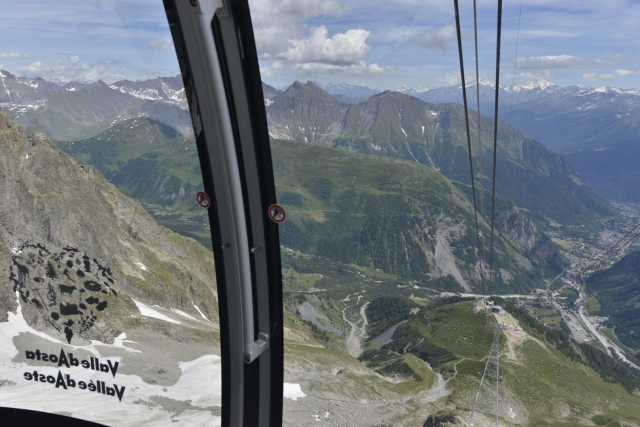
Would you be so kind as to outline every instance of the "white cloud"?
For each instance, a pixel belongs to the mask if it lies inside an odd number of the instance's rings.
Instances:
[[[335,0],[252,0],[250,3],[253,28],[259,57],[265,60],[274,59],[280,54],[292,47],[292,41],[302,39],[307,29],[302,25],[302,21],[312,18],[324,16],[338,16],[347,9],[343,7]]]
[[[363,28],[347,29],[330,34],[325,26],[308,28],[303,21],[313,18],[324,17],[336,17],[349,10],[335,0],[252,0],[250,4],[255,37],[259,58],[263,61],[277,61],[268,66],[262,67],[261,71],[264,76],[268,77],[288,69],[300,73],[324,73],[341,71],[353,74],[362,74],[366,73],[377,74],[387,72],[389,68],[381,67],[377,64],[366,64],[366,58],[372,48],[366,42],[371,33]]]
[[[174,50],[174,46],[172,40],[163,38],[155,38],[150,41],[147,47],[149,50],[172,51]]]
[[[576,68],[585,67],[593,67],[610,66],[627,62],[629,61],[621,54],[608,53],[598,58],[588,58],[572,55],[557,55],[539,56],[523,57],[517,58],[517,68],[522,69]]]
[[[596,80],[595,75],[596,77],[596,73],[583,73],[582,76],[585,80],[589,80],[592,81]]]
[[[271,77],[275,75],[279,71],[285,68],[283,63],[279,61],[274,61],[271,65],[263,67],[260,68],[260,72],[263,77]]]
[[[369,64],[368,66],[364,60],[357,63],[348,65],[340,65],[321,63],[311,63],[295,64],[293,68],[296,72],[306,74],[335,74],[336,72],[340,72],[353,75],[372,74],[381,74],[392,70],[392,67],[380,67],[377,63]]]
[[[25,66],[24,69],[31,73],[36,73],[40,70],[42,66],[42,62],[38,61],[36,61],[32,63]]]
[[[453,85],[460,81],[460,72],[458,71],[454,71],[452,72],[447,72],[444,76],[437,79],[438,81],[442,81],[450,85]]]
[[[14,74],[23,76],[34,77],[41,77],[50,80],[66,83],[74,80],[84,82],[94,82],[101,79],[108,82],[112,82],[123,79],[144,79],[157,77],[157,72],[154,70],[133,70],[126,65],[119,64],[113,61],[99,61],[95,63],[83,63],[79,57],[72,56],[67,59],[44,63],[40,61],[33,62],[13,70],[7,70]]]
[[[440,49],[445,54],[451,41],[457,40],[456,32],[453,26],[446,26],[438,29],[432,34],[425,32],[413,37],[409,41],[413,44],[430,49]]]
[[[540,72],[522,72],[517,74],[516,77],[532,79],[550,79],[552,76],[551,70],[547,69],[545,69]],[[512,79],[513,75],[511,74],[507,76],[505,76],[506,78],[511,77]]]
[[[348,8],[342,6],[335,0],[283,0],[279,1],[275,0],[251,0],[250,5],[252,16],[252,22],[255,27],[262,28],[289,24],[314,17],[325,16],[338,16],[347,10]]]
[[[4,58],[19,59],[27,58],[30,56],[29,55],[17,53],[18,52],[14,52],[10,53],[0,53],[0,58]]]
[[[371,48],[365,43],[370,33],[362,29],[351,29],[343,33],[336,34],[329,38],[327,28],[323,26],[312,29],[311,34],[308,38],[290,41],[294,45],[286,51],[278,55],[282,59],[295,63],[320,63],[349,66],[363,61]]]
[[[598,77],[602,79],[609,79],[625,77],[629,75],[638,74],[637,72],[621,69],[617,69],[609,73],[601,74]]]

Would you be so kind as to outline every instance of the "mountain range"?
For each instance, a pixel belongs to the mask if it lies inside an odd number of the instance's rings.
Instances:
[[[355,104],[342,103],[314,83],[295,83],[283,92],[263,84],[271,137],[408,161],[405,176],[411,176],[411,162],[417,162],[456,182],[469,183],[469,174],[462,108],[456,104],[430,104],[403,93],[386,91]],[[522,276],[529,268],[514,260],[512,252],[531,251],[525,258],[540,257],[540,274],[545,275],[563,266],[556,247],[538,232],[560,226],[569,231],[580,233],[598,229],[598,217],[612,213],[610,206],[592,190],[569,163],[508,124],[500,122],[497,189],[499,195],[498,224],[517,244],[501,255],[505,271],[504,290],[510,289],[513,277],[523,277],[515,281],[526,288],[537,279]],[[190,135],[184,136],[169,121],[121,114],[107,129],[86,139],[58,143],[64,150],[81,161],[93,165],[124,193],[139,200],[157,221],[208,246],[210,241],[207,220],[194,202],[194,195],[202,186],[197,158]],[[436,235],[409,232],[423,227],[414,221],[430,209],[410,203],[405,207],[414,219],[387,229],[389,233],[408,232],[412,239],[397,242],[395,252],[417,251],[427,257],[427,263],[420,267],[408,261],[377,259],[369,229],[374,225],[352,221],[345,224],[344,210],[330,211],[347,202],[335,198],[348,194],[335,173],[328,176],[325,170],[335,170],[328,161],[325,168],[306,169],[309,176],[295,176],[301,186],[291,188],[288,193],[311,196],[307,204],[304,197],[293,204],[284,193],[282,202],[291,208],[328,210],[325,218],[335,217],[335,221],[291,222],[283,227],[285,243],[295,249],[332,256],[335,261],[356,263],[382,269],[388,273],[414,280],[438,277],[433,271],[455,278],[453,288],[479,285],[477,277],[455,273],[456,269],[467,270],[466,265],[478,265],[478,256],[471,247],[452,242],[462,237],[470,244],[473,240],[467,212],[458,238],[448,237],[448,246],[457,247],[452,270],[442,269],[428,259],[437,252]],[[182,92],[162,79],[144,82],[123,81],[108,85],[101,82],[48,92],[47,106],[33,110],[45,115],[50,114],[49,102],[60,94],[73,106],[71,96],[82,94],[84,98],[76,113],[92,111],[96,100],[87,94],[96,93],[130,102],[152,102],[164,108],[180,109],[166,100],[147,100],[162,88],[171,87],[178,98]],[[485,191],[478,201],[484,228],[490,211],[491,141],[492,120],[483,116],[481,120],[483,131],[483,169],[476,163],[476,182],[484,185]],[[376,192],[381,190],[393,197],[401,197],[393,188],[394,182],[407,179],[396,173],[378,188],[364,188],[353,194],[356,199],[369,200],[371,208],[385,222],[387,199],[374,204]],[[424,188],[416,193],[417,201],[430,191],[449,207],[441,212],[449,221],[460,215],[443,199],[448,185],[436,191]],[[451,194],[464,194],[463,205],[470,209],[471,190],[464,184],[453,184],[458,189]],[[340,250],[330,249],[346,235],[363,242],[359,248],[339,244]],[[340,231],[336,239],[316,240],[322,227]],[[436,221],[429,229],[438,231],[436,212],[431,212],[429,221]],[[285,145],[288,149],[280,153],[299,152],[303,147]],[[292,158],[285,169],[276,169],[276,180],[281,170],[290,170],[295,162]],[[31,87],[25,81],[15,77],[13,84]],[[96,127],[88,126],[77,132],[95,132]],[[478,149],[474,141],[474,156],[478,158]],[[330,186],[337,192],[325,193]],[[472,129],[478,125],[472,116]]]
[[[553,151],[563,154],[598,192],[608,198],[625,202],[640,203],[640,195],[637,191],[638,184],[636,167],[631,160],[640,154],[639,118],[640,108],[640,89],[621,89],[613,87],[583,87],[577,86],[561,87],[543,80],[516,85],[500,87],[500,118],[512,124]],[[460,84],[449,87],[413,89],[399,86],[395,91],[413,96],[431,103],[462,103],[462,93]],[[318,84],[338,100],[348,103],[356,103],[380,91],[363,86],[327,84]],[[494,92],[495,85],[490,82],[480,80],[481,111],[490,116],[493,112]],[[476,108],[476,83],[472,82],[467,85],[467,95],[470,108]]]
[[[463,108],[456,103],[432,104],[402,93],[385,91],[357,104],[343,104],[312,82],[304,83],[296,82],[285,91],[279,94],[267,109],[271,137],[331,146],[351,151],[402,158],[430,166],[452,180],[468,183],[470,179]],[[498,137],[498,165],[497,192],[526,210],[542,229],[549,227],[551,222],[568,225],[580,224],[588,228],[597,227],[597,216],[611,214],[610,207],[584,180],[576,169],[561,156],[550,151],[541,144],[507,123],[500,122]],[[481,116],[482,140],[482,172],[479,163],[475,164],[476,179],[486,188],[490,188],[493,122],[489,117]],[[477,136],[473,135],[472,151],[477,162],[480,158]],[[478,127],[476,115],[471,115],[470,127],[473,133]]]
[[[555,152],[573,151],[583,149],[603,148],[614,143],[636,138],[638,130],[638,113],[640,109],[640,89],[622,89],[610,87],[583,87],[577,86],[561,87],[544,80],[509,86],[500,86],[499,94],[500,104],[500,117],[517,127]],[[462,88],[460,84],[448,87],[415,89],[402,86],[393,90],[409,95],[430,103],[455,103],[462,104]],[[320,86],[335,97],[356,98],[360,96],[369,96],[383,91],[360,86],[327,84]],[[480,110],[487,115],[493,115],[493,106],[495,94],[495,83],[480,79]],[[470,108],[477,108],[476,84],[474,80],[467,83],[467,97]]]
[[[181,134],[193,133],[181,79],[177,76],[172,78],[161,78],[139,82],[125,80],[109,85],[100,80],[94,83],[86,84],[73,81],[62,87],[39,78],[30,79],[16,76],[2,69],[0,73],[0,105],[15,118],[26,125],[37,127],[55,141],[68,141],[84,139],[94,136],[106,130],[117,122],[136,117],[145,117],[167,124]]]
[[[469,415],[493,336],[477,303],[457,297],[438,299],[439,291],[481,290],[462,109],[454,103],[432,104],[397,91],[374,94],[365,100],[341,102],[314,83],[295,83],[284,92],[264,85],[278,198],[289,214],[281,229],[285,283],[286,378],[300,383],[308,396],[285,402],[285,417],[292,425],[315,424],[322,417],[352,425],[417,425]],[[206,240],[206,222],[178,230],[178,223],[196,222],[200,213],[192,195],[202,186],[193,137],[170,120],[181,110],[188,130],[188,113],[167,99],[147,99],[162,82],[76,83],[47,92],[16,77],[10,84],[28,86],[22,97],[44,100],[36,113],[18,116],[25,121],[73,114],[73,134],[82,138],[54,141],[0,112],[0,186],[3,190],[0,208],[0,264],[9,278],[0,289],[0,322],[12,325],[20,315],[32,329],[11,339],[22,352],[29,345],[46,345],[47,339],[32,333],[43,331],[58,340],[48,346],[89,353],[77,345],[94,346],[121,358],[123,373],[144,379],[127,386],[125,398],[136,414],[181,411],[215,413],[210,401],[184,401],[200,386],[179,389],[184,361],[212,360],[212,346],[218,339],[213,258],[211,252],[187,235]],[[505,304],[509,314],[498,319],[508,324],[501,366],[502,418],[518,425],[637,425],[639,374],[591,345],[572,341],[566,333],[544,327],[519,308]],[[495,289],[498,293],[529,292],[562,270],[565,261],[544,233],[545,229],[597,229],[600,217],[613,211],[571,164],[510,124],[499,123]],[[481,116],[483,165],[475,170],[486,191],[481,210],[488,212],[492,123],[490,118]],[[358,337],[367,338],[367,331],[390,332],[381,347],[370,336],[360,357]],[[143,115],[140,108],[148,102],[168,113],[163,120]],[[211,384],[219,379],[197,364],[196,376]],[[635,274],[637,259],[625,260],[623,274]],[[153,219],[164,217],[182,236],[158,225]],[[488,213],[479,219],[482,236],[489,234]],[[608,295],[590,282],[606,310]],[[617,333],[629,332],[634,324],[615,323]],[[13,392],[21,379],[0,384]],[[400,295],[400,305],[379,298]],[[385,317],[384,306],[392,306],[394,318]],[[611,289],[612,301],[619,305],[617,289]],[[122,348],[104,350],[106,342]],[[18,96],[12,85],[6,94]],[[627,306],[633,313],[635,298]],[[123,341],[121,333],[135,339]]]

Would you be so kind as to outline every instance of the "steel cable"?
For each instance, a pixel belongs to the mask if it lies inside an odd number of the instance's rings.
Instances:
[[[460,66],[464,113],[465,119],[467,142],[470,171],[473,205],[476,230],[477,244],[478,252],[480,256],[480,247],[479,226],[477,210],[476,195],[474,177],[473,164],[469,125],[469,120],[464,69],[463,55],[461,33],[459,13],[458,0],[454,0],[455,17]]]
[[[495,103],[494,108],[494,124],[493,147],[493,165],[492,188],[491,226],[490,245],[489,285],[489,296],[493,295],[492,294],[493,266],[494,250],[495,197],[496,191],[497,152],[498,115],[499,105],[499,82],[500,60],[501,33],[502,15],[502,0],[498,0],[497,25],[496,65]]]

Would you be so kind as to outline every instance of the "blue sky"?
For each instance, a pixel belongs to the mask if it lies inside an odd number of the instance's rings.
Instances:
[[[378,88],[446,86],[460,82],[452,1],[402,0],[379,2],[368,0],[251,0],[256,39],[259,48],[263,80],[279,88],[286,86],[294,80],[360,84]],[[138,79],[177,75],[178,69],[161,0],[114,1],[23,0],[4,7],[0,38],[0,67],[19,75],[40,76],[65,82],[70,80],[91,81],[102,79],[109,83],[123,78]],[[523,0],[515,81],[519,83],[542,78],[558,85],[640,87],[640,2],[616,0]],[[495,81],[496,1],[478,1],[480,78]],[[501,85],[512,84],[520,0],[504,0]],[[474,78],[472,0],[460,0],[467,79]]]

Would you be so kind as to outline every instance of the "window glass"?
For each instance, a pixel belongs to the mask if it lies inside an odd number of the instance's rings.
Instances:
[[[476,81],[473,1],[459,2],[469,115],[465,115],[453,2],[288,1],[256,0],[250,2],[260,62],[279,201],[287,211],[287,221],[280,226],[283,265],[285,322],[285,425],[400,425],[496,425],[496,411],[500,424],[536,425],[582,423],[618,425],[637,422],[640,384],[637,297],[636,284],[638,204],[636,115],[639,87],[636,46],[638,10],[630,2],[606,3],[503,2],[495,213],[492,217],[497,2],[477,2],[479,77]],[[473,155],[473,175],[469,166],[468,143]]]
[[[199,206],[195,195],[204,189],[190,117],[162,2],[51,2],[31,0],[3,8],[4,23],[0,31],[0,180],[3,188],[0,221],[0,268],[5,278],[0,288],[0,406],[62,414],[107,425],[218,425],[221,419],[221,368],[215,271],[207,211]]]

